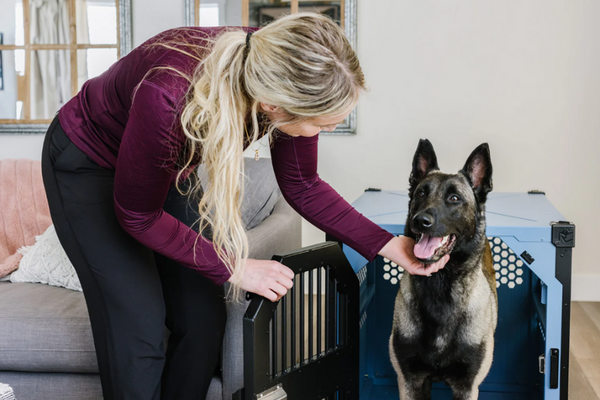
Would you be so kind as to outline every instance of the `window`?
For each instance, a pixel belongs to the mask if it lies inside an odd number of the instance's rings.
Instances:
[[[60,0],[56,1],[0,0],[0,29],[3,39],[0,43],[0,78],[3,84],[0,90],[0,124],[48,124],[62,105],[75,95],[85,81],[100,74],[120,57],[119,22],[119,0]]]

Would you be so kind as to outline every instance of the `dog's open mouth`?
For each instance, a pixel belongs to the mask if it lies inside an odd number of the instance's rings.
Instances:
[[[456,241],[456,236],[452,234],[442,237],[433,237],[426,234],[417,235],[417,240],[414,249],[415,256],[422,261],[427,261],[434,262],[438,260],[446,254],[449,254],[452,250]]]

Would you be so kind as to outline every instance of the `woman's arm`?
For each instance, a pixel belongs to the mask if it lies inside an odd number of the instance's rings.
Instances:
[[[449,257],[445,257],[436,263],[426,267],[415,258],[413,251],[414,241],[406,236],[395,237],[362,215],[347,202],[329,185],[320,178],[317,172],[318,146],[318,135],[310,137],[293,137],[278,131],[271,150],[273,166],[278,183],[287,202],[301,215],[315,226],[341,240],[371,261],[379,254],[395,262],[412,274],[425,275],[436,272],[444,266]]]
[[[175,101],[166,92],[151,82],[145,80],[138,88],[120,146],[115,173],[114,199],[116,215],[121,225],[128,233],[145,246],[186,266],[197,270],[217,284],[223,284],[230,276],[223,262],[219,259],[212,242],[202,237],[195,243],[198,233],[166,212],[162,208],[175,173],[174,155],[183,144],[184,138],[175,139],[171,133],[176,122]]]
[[[322,180],[317,173],[318,143],[318,135],[311,137],[293,137],[278,131],[271,150],[273,166],[278,183],[283,195],[288,203],[300,214],[312,224],[335,237],[351,247],[369,260],[373,260],[381,249],[393,238],[392,234],[384,230],[357,211],[347,202],[328,184]]]

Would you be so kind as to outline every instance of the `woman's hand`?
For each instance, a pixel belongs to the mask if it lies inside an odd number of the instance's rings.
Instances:
[[[292,288],[294,275],[293,271],[289,268],[276,261],[264,260],[247,259],[244,273],[240,285],[245,291],[255,293],[264,297],[274,302],[277,301],[286,294],[288,289]],[[231,282],[231,278],[228,280]]]
[[[392,239],[383,247],[378,254],[394,262],[412,275],[420,275],[427,276],[438,271],[444,267],[450,257],[448,253],[435,263],[430,265],[425,265],[416,258],[414,254],[414,249],[415,241],[411,238],[404,236],[399,236]]]

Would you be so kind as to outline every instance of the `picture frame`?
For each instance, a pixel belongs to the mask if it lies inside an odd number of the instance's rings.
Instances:
[[[3,71],[3,61],[2,52],[0,49],[0,91],[2,91],[4,90]],[[3,34],[4,33],[0,32],[0,45],[4,44],[3,43]]]
[[[289,6],[262,6],[258,8],[258,20],[259,26],[263,26],[281,16],[289,12]],[[334,5],[321,4],[317,3],[307,7],[299,6],[299,11],[307,11],[318,12],[328,16],[339,23],[341,18],[340,15],[341,10],[340,5],[332,4]]]

